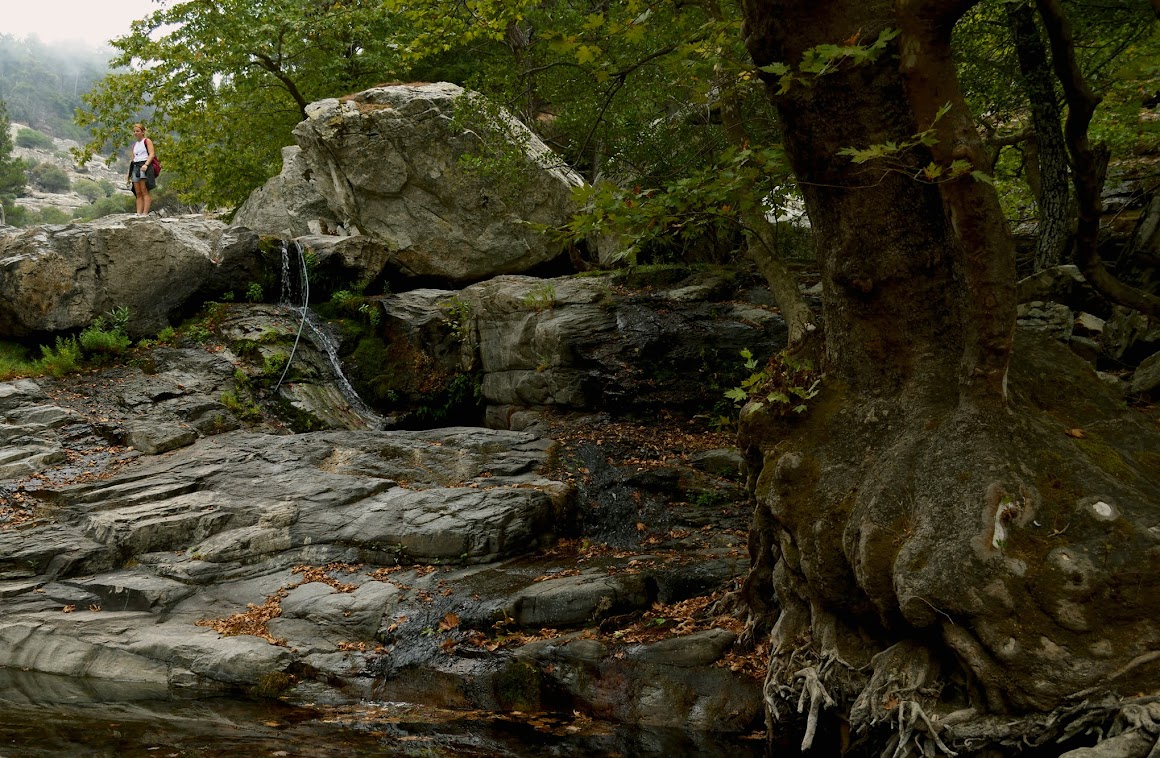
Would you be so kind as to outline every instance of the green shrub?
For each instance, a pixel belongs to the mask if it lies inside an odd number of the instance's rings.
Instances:
[[[289,356],[283,353],[270,354],[266,356],[263,363],[263,374],[275,380],[280,377],[286,366]]]
[[[29,219],[30,225],[59,224],[67,224],[71,219],[67,212],[55,207],[46,207],[36,214],[30,214]]]
[[[46,346],[41,346],[42,355],[40,366],[42,370],[58,378],[77,371],[80,367],[82,356],[82,351],[75,337],[57,337],[55,350]]]
[[[99,358],[103,358],[122,355],[132,343],[124,330],[124,322],[127,321],[128,311],[124,309],[125,318],[121,320],[114,315],[111,326],[106,326],[106,317],[98,317],[91,325],[81,332],[79,339],[80,345],[84,351]]]
[[[193,323],[184,328],[184,333],[186,338],[199,345],[208,342],[213,336],[211,331],[205,326],[199,323]]]
[[[458,342],[462,342],[471,334],[473,310],[472,304],[456,295],[449,299],[438,304],[444,313],[444,322],[450,327],[452,334]]]
[[[556,300],[556,293],[554,284],[550,282],[546,282],[535,287],[522,298],[522,305],[529,310],[541,311],[552,308],[555,304]]]
[[[349,290],[338,290],[333,293],[331,297],[331,302],[337,309],[342,309],[360,296]]]
[[[35,362],[27,359],[27,348],[15,343],[0,342],[0,382],[40,373]]]
[[[760,368],[757,360],[747,348],[740,352],[745,361],[743,367],[752,372],[748,378],[742,380],[741,386],[728,390],[724,395],[739,408],[748,403],[750,413],[766,406],[774,416],[804,413],[807,409],[807,403],[821,391],[823,375],[814,369],[810,360],[799,360],[786,351],[772,355],[764,368]]]
[[[55,150],[55,143],[51,137],[37,130],[29,128],[21,128],[18,132],[15,139],[15,144],[20,147],[35,149]]]
[[[87,199],[91,203],[106,196],[106,192],[102,189],[101,185],[92,179],[82,178],[76,181],[73,185],[73,189],[79,194]]]
[[[262,416],[261,409],[257,404],[250,400],[240,398],[238,394],[234,392],[227,392],[222,395],[220,399],[223,404],[234,416],[241,420],[259,420]]]
[[[7,224],[17,227],[26,227],[32,225],[31,219],[32,215],[26,207],[10,203],[6,200],[0,200],[4,205],[4,210]]]
[[[55,193],[63,193],[69,191],[71,184],[68,174],[58,167],[48,163],[37,163],[26,171],[29,183],[46,192]]]
[[[74,213],[73,219],[84,221],[89,221],[113,214],[134,212],[135,206],[134,198],[130,195],[115,194],[107,197],[100,198],[91,204],[77,209]]]
[[[264,296],[263,288],[261,284],[256,282],[253,282],[248,285],[246,292],[246,299],[251,302],[257,303],[262,301]]]

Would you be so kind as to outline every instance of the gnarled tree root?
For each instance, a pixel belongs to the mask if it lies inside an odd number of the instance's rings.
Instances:
[[[913,686],[915,672],[925,665],[897,667],[901,656],[879,654],[868,671],[856,669],[833,654],[813,656],[800,647],[771,666],[763,688],[771,735],[784,730],[787,722],[805,717],[802,751],[813,748],[823,708],[849,723],[855,738],[853,754],[900,758],[972,755],[989,752],[1008,756],[1032,749],[1046,750],[1055,744],[1061,752],[1077,742],[1091,741],[1091,746],[1076,748],[1061,754],[1070,758],[1160,758],[1160,692],[1128,698],[1107,693],[1097,698],[1078,698],[1049,712],[1024,715],[985,715],[972,708],[953,710],[938,702],[939,682],[927,682],[921,687]],[[899,652],[914,652],[913,645],[902,645]],[[802,723],[790,728],[803,729]]]

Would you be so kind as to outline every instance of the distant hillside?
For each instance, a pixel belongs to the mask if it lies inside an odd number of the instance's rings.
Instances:
[[[25,195],[16,199],[14,204],[32,213],[40,213],[47,208],[53,208],[72,216],[76,210],[93,204],[93,197],[76,191],[85,185],[81,180],[91,180],[107,192],[113,194],[131,195],[125,184],[126,164],[124,158],[120,158],[112,167],[106,167],[104,160],[94,160],[84,167],[78,167],[69,153],[71,149],[79,146],[76,140],[53,137],[53,149],[14,146],[13,156],[22,159],[26,165],[46,164],[62,170],[69,179],[69,190],[60,192],[43,191],[30,183],[25,190]],[[9,128],[14,140],[21,129],[30,128],[27,124],[13,122]]]
[[[107,62],[113,54],[109,47],[83,49],[73,45],[52,45],[30,38],[20,39],[0,33],[0,99],[6,102],[10,121],[21,123],[56,137],[81,141],[87,136],[73,121],[75,111],[81,104],[81,97],[109,72]]]

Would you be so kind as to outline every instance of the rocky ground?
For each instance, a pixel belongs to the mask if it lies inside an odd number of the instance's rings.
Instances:
[[[747,567],[746,530],[751,507],[739,479],[741,463],[728,434],[708,432],[701,421],[662,415],[644,422],[559,413],[540,416],[535,433],[459,428],[404,432],[344,431],[292,435],[269,413],[242,418],[220,401],[237,377],[228,349],[213,346],[140,350],[130,365],[59,379],[0,383],[0,418],[6,453],[0,461],[0,664],[16,669],[145,682],[187,694],[258,693],[298,703],[342,705],[381,700],[502,713],[565,712],[606,721],[748,734],[763,723],[759,683],[766,651],[735,648],[743,623],[730,599]]]

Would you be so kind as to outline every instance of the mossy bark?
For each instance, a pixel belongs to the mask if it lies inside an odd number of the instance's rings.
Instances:
[[[772,722],[809,703],[803,745],[810,745],[825,714],[837,714],[852,739],[895,755],[1008,745],[1058,736],[1099,698],[1128,698],[1155,688],[1160,660],[1160,602],[1149,589],[1160,579],[1160,536],[1155,532],[1160,485],[1145,456],[1160,443],[1157,427],[1111,398],[1089,367],[1056,343],[1023,339],[1014,351],[1014,251],[992,186],[969,176],[937,184],[915,179],[925,165],[969,161],[982,171],[986,160],[958,86],[949,49],[949,30],[971,2],[760,2],[745,1],[747,43],[759,67],[776,60],[793,67],[820,45],[868,44],[884,29],[901,29],[897,48],[861,65],[837,58],[824,74],[770,89],[785,126],[786,145],[816,230],[823,285],[826,384],[804,418],[773,417],[765,408],[743,412],[740,439],[752,469],[757,508],[750,545],[754,565],[746,588],[757,626],[772,623],[773,650],[764,691]],[[934,124],[939,143],[908,152],[891,165],[852,164],[841,148],[903,143]]]

